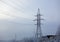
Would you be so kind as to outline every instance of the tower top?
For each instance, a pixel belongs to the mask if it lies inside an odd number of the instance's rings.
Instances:
[[[38,7],[38,11],[37,14],[40,14],[40,9]]]

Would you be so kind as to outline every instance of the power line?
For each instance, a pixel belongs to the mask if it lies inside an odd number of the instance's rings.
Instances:
[[[22,13],[24,14],[24,11],[21,11],[21,9],[15,7],[10,4],[9,4],[6,2],[2,0],[0,1],[11,7],[16,10],[13,11],[17,10]],[[4,7],[6,7],[5,5]]]
[[[0,1],[11,7],[19,11],[20,13],[21,11],[21,10],[16,8],[13,6],[9,4],[2,0]],[[23,11],[22,12],[24,15]],[[6,7],[5,5],[4,7]]]
[[[2,2],[15,9],[23,13],[20,9],[16,8],[13,6],[1,0],[1,2]]]
[[[13,17],[15,17],[17,16],[7,15],[11,13],[12,12],[8,12],[8,14],[3,14],[6,15]],[[5,2],[1,0],[1,2],[2,2],[10,6],[12,5],[8,4]],[[16,8],[12,6],[12,8],[16,9],[18,8]],[[4,7],[6,7],[5,5]],[[17,9],[19,10],[21,9]],[[19,11],[19,12],[20,12],[21,11]]]
[[[23,9],[23,7],[22,7],[18,4],[12,0],[13,1],[10,0],[11,2],[18,6],[18,7]]]

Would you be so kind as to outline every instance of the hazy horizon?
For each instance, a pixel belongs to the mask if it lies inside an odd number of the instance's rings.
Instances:
[[[60,0],[48,0],[50,1],[46,0],[0,0],[0,40],[10,40],[15,38],[15,33],[16,35],[16,39],[19,40],[24,39],[22,38],[34,37],[36,30],[36,25],[33,25],[37,23],[33,21],[36,17],[34,16],[37,14],[38,8],[40,8],[40,12],[43,16],[41,17],[45,19],[45,20],[41,22],[45,25],[42,25],[42,31],[43,35],[49,35],[56,34],[57,30],[58,30],[58,26],[60,22],[59,23],[60,19],[59,20],[60,16]]]

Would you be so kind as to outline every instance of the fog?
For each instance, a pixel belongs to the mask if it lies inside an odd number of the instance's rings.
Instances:
[[[34,37],[35,35],[36,29],[36,25],[33,25],[37,23],[33,21],[35,18],[35,16],[37,13],[38,8],[40,8],[40,12],[43,16],[41,17],[45,19],[46,20],[42,21],[43,25],[41,25],[42,27],[42,31],[43,35],[56,34],[57,30],[58,30],[58,26],[60,22],[59,23],[60,19],[59,20],[60,16],[60,0],[49,0],[51,1],[45,0],[0,0],[0,40],[11,40],[15,38],[15,33],[16,35],[16,39],[19,40],[23,39],[24,38]]]

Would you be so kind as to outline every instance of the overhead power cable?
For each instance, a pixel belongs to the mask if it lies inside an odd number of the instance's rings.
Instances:
[[[22,10],[15,7],[10,4],[9,4],[6,2],[2,0],[0,1],[2,2],[15,9],[18,10],[18,11],[24,13],[21,11]]]

